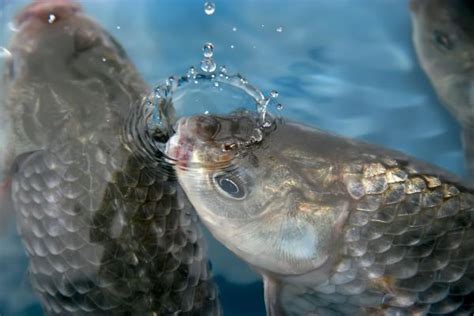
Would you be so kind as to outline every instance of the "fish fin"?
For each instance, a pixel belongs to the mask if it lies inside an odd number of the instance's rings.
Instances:
[[[464,127],[462,137],[465,155],[466,163],[467,168],[471,176],[474,176],[474,127]]]
[[[280,302],[280,293],[281,287],[278,281],[266,275],[263,276],[264,292],[264,297],[266,309],[266,316],[283,316],[284,314]]]

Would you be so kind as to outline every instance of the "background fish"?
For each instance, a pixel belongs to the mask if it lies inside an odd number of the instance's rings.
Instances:
[[[463,143],[468,167],[472,175],[474,175],[474,2],[469,0],[411,0],[413,28],[413,38],[417,54],[422,66],[432,83],[441,100],[460,123],[463,129]]]
[[[192,208],[174,179],[171,170],[167,170],[154,150],[154,136],[144,128],[146,113],[139,112],[146,108],[136,104],[149,91],[119,44],[98,25],[85,16],[78,5],[70,1],[35,1],[18,14],[16,21],[19,31],[12,39],[10,50],[13,56],[6,66],[8,100],[6,110],[12,123],[9,164],[12,168],[12,193],[20,235],[29,257],[29,272],[32,285],[40,297],[46,313],[62,315],[220,315],[216,288],[211,278],[201,231]]]
[[[325,133],[321,131],[293,123],[280,122],[265,130],[262,141],[254,118],[250,115],[236,114],[228,117],[198,116],[180,119],[177,126],[177,134],[168,142],[167,153],[175,159],[179,181],[201,218],[216,238],[262,274],[268,315],[424,315],[429,314],[471,315],[474,311],[474,191],[438,168],[415,160],[400,153]]]

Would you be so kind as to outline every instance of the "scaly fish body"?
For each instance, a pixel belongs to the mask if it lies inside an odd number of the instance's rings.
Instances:
[[[176,160],[176,170],[181,184],[200,217],[217,239],[259,271],[264,278],[266,306],[269,315],[471,315],[474,311],[474,190],[438,168],[415,160],[401,153],[340,137],[294,123],[278,123],[264,133],[262,142],[252,141],[257,125],[250,115],[235,115],[227,117],[199,116],[182,119],[178,122],[177,133],[168,143],[167,154]]]
[[[474,2],[467,0],[411,0],[413,28],[413,39],[417,54],[423,69],[428,76],[438,95],[448,109],[460,123],[463,129],[463,141],[467,163],[469,170],[474,174]]]
[[[7,110],[13,125],[11,151],[17,157],[12,172],[12,193],[19,231],[29,259],[30,280],[47,314],[72,315],[220,315],[220,309],[215,286],[211,278],[202,234],[193,210],[173,176],[160,161],[153,149],[154,138],[141,124],[146,122],[130,119],[144,108],[139,103],[148,90],[120,45],[99,26],[84,15],[78,5],[68,1],[43,1],[32,3],[17,16],[18,31],[12,40],[11,49],[14,58],[7,64],[8,97]],[[140,139],[136,131],[142,127]]]

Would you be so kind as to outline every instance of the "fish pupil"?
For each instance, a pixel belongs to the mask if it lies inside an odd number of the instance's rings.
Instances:
[[[244,196],[244,191],[240,189],[240,188],[239,184],[235,181],[224,176],[218,176],[220,177],[216,177],[216,181],[220,189],[229,195],[234,198],[243,198]]]

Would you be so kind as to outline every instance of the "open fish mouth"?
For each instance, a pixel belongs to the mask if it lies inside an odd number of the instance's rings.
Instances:
[[[221,127],[218,121],[210,116],[195,116],[191,117],[185,117],[180,119],[175,126],[176,133],[170,138],[166,145],[165,153],[171,163],[175,165],[179,168],[188,169],[194,168],[198,169],[202,168],[214,170],[227,167],[236,155],[236,150],[230,145],[226,143],[222,143],[215,139]]]

